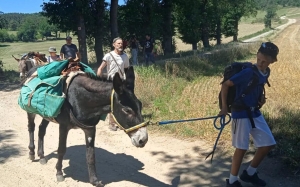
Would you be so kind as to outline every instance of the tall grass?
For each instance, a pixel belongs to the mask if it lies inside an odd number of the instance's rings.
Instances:
[[[136,85],[136,93],[143,103],[143,111],[146,117],[155,123],[155,121],[174,120],[204,117],[217,115],[219,111],[218,104],[218,96],[220,89],[220,82],[222,78],[222,73],[225,66],[234,61],[255,61],[255,55],[260,43],[253,43],[249,44],[240,44],[237,46],[233,44],[217,47],[212,51],[208,51],[205,53],[197,53],[192,56],[166,60],[163,63],[148,67],[138,67],[135,69],[137,74]],[[279,89],[277,85],[283,84],[277,79],[279,74],[286,76],[282,71],[292,68],[295,72],[296,66],[288,67],[287,63],[283,68],[281,63],[281,67],[271,75],[270,82],[275,85],[267,89],[268,103],[262,109],[265,116],[274,134],[278,144],[273,154],[284,158],[290,165],[295,166],[300,163],[300,152],[299,148],[300,136],[300,128],[298,120],[300,119],[299,106],[299,101],[300,95],[294,87],[284,87]],[[150,130],[182,138],[202,139],[210,142],[212,146],[217,135],[218,131],[214,128],[212,120],[190,122],[150,127]],[[226,127],[222,136],[220,143],[226,146],[231,145],[230,128]],[[289,100],[288,104],[283,105],[281,100]],[[287,85],[289,82],[286,78],[281,78],[285,81]],[[300,71],[299,64],[296,68]],[[293,76],[297,77],[294,72]]]
[[[165,60],[165,63],[160,64],[148,67],[138,67],[135,69],[137,74],[136,85],[136,93],[143,103],[143,111],[146,116],[151,116],[151,121],[156,121],[194,118],[212,116],[217,115],[219,111],[218,106],[218,93],[220,89],[220,82],[222,78],[222,73],[225,66],[236,60],[242,60],[250,55],[255,53],[258,45],[259,44],[253,43],[233,47],[229,44],[222,47],[218,47],[213,51],[208,52],[178,59]],[[168,125],[157,127],[152,127],[152,129],[165,133],[171,133],[176,136],[184,138],[198,138],[207,140],[213,142],[217,134],[213,126],[213,120],[209,121],[201,121]],[[228,138],[221,139],[225,142],[230,139],[228,132],[223,135]]]

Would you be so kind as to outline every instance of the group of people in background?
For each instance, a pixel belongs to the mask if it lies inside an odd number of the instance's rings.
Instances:
[[[69,36],[67,36],[66,39],[66,44],[65,44],[61,47],[60,54],[61,55],[58,55],[55,47],[50,47],[48,51],[49,52],[49,56],[47,58],[47,62],[50,63],[53,61],[57,61],[71,58],[76,59],[80,58],[80,55],[78,49],[76,45],[72,43],[72,38]]]
[[[53,61],[57,61],[71,58],[76,59],[76,58],[80,58],[80,55],[78,49],[76,45],[72,43],[72,38],[68,35],[66,38],[66,42],[67,43],[62,46],[60,51],[60,55],[57,54],[57,51],[55,47],[50,47],[48,51],[49,52],[49,56],[47,58],[47,62],[50,63]],[[122,39],[122,51],[123,53],[126,47],[130,48],[132,63],[133,66],[139,65],[138,59],[138,55],[141,47],[140,43],[135,34],[134,33],[128,41]],[[155,55],[156,53],[155,42],[152,38],[150,34],[146,34],[145,39],[145,41],[143,47],[143,53],[145,61],[145,65],[149,65],[149,61],[150,62],[155,65]]]
[[[150,62],[153,64],[155,64],[155,55],[156,53],[155,42],[151,36],[150,34],[146,34],[144,43],[143,44],[143,53],[145,64],[145,65],[149,65],[149,61]],[[127,47],[131,48],[130,49],[131,56],[132,60],[132,65],[139,65],[138,59],[138,55],[140,47],[140,43],[135,34],[134,35],[133,34],[129,40],[129,41],[124,40],[123,43],[125,43],[125,45],[123,45],[123,49],[125,49]]]

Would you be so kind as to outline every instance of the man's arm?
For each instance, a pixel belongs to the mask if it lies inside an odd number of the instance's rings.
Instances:
[[[103,60],[100,66],[97,71],[97,76],[99,76],[100,77],[103,69],[106,67],[107,63],[107,62]]]
[[[63,60],[64,60],[64,44],[61,48],[60,53],[60,59]]]
[[[227,98],[229,87],[234,86],[234,83],[230,80],[225,81],[222,85],[221,90],[221,92],[222,108],[220,112],[219,111],[219,115],[227,115],[228,112],[227,107]]]
[[[76,50],[76,58],[80,59],[81,57],[81,56],[78,49],[76,45],[74,43]]]

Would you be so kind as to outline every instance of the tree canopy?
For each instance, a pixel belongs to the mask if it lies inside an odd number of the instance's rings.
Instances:
[[[264,20],[266,27],[271,27],[272,20],[276,15],[276,10],[278,6],[300,6],[300,0],[276,0],[272,1],[266,0],[172,0],[126,0],[124,5],[118,5],[118,0],[110,0],[108,4],[105,0],[51,0],[42,4],[43,12],[34,14],[20,14],[16,13],[0,14],[0,28],[4,29],[1,34],[2,38],[10,38],[5,30],[18,30],[18,39],[24,41],[34,41],[37,37],[42,38],[48,38],[53,32],[57,34],[58,31],[65,32],[78,36],[79,48],[83,58],[87,61],[87,46],[95,51],[98,63],[101,63],[103,55],[103,46],[110,47],[112,39],[117,36],[121,37],[128,40],[134,33],[142,45],[146,34],[150,34],[154,40],[160,40],[165,54],[173,53],[175,48],[174,37],[176,33],[186,43],[192,45],[192,49],[197,49],[199,42],[202,42],[204,47],[209,47],[209,40],[217,40],[217,44],[221,44],[223,34],[227,37],[233,37],[233,41],[238,41],[238,26],[242,17],[255,16],[258,10],[262,10],[267,12]]]

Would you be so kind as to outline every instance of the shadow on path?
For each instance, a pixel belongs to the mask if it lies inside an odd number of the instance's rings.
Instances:
[[[20,156],[20,147],[17,145],[12,143],[10,140],[16,137],[16,135],[14,131],[12,130],[0,130],[0,165],[5,163],[10,157],[15,157]]]
[[[103,149],[99,148],[95,148],[96,164],[96,168],[98,176],[98,180],[101,180],[103,184],[107,184],[115,182],[124,181],[130,181],[144,186],[163,187],[178,186],[180,181],[180,177],[178,176],[173,179],[171,185],[160,181],[144,173],[139,172],[143,170],[144,164],[137,159],[132,156],[123,153],[119,154],[115,154]],[[63,169],[66,177],[70,177],[74,180],[76,180],[84,182],[89,183],[88,177],[88,173],[86,161],[86,149],[84,145],[79,145],[77,146],[72,146],[67,148],[66,154],[64,158],[69,160],[69,166]],[[47,159],[56,158],[57,154],[52,153],[46,157]]]

